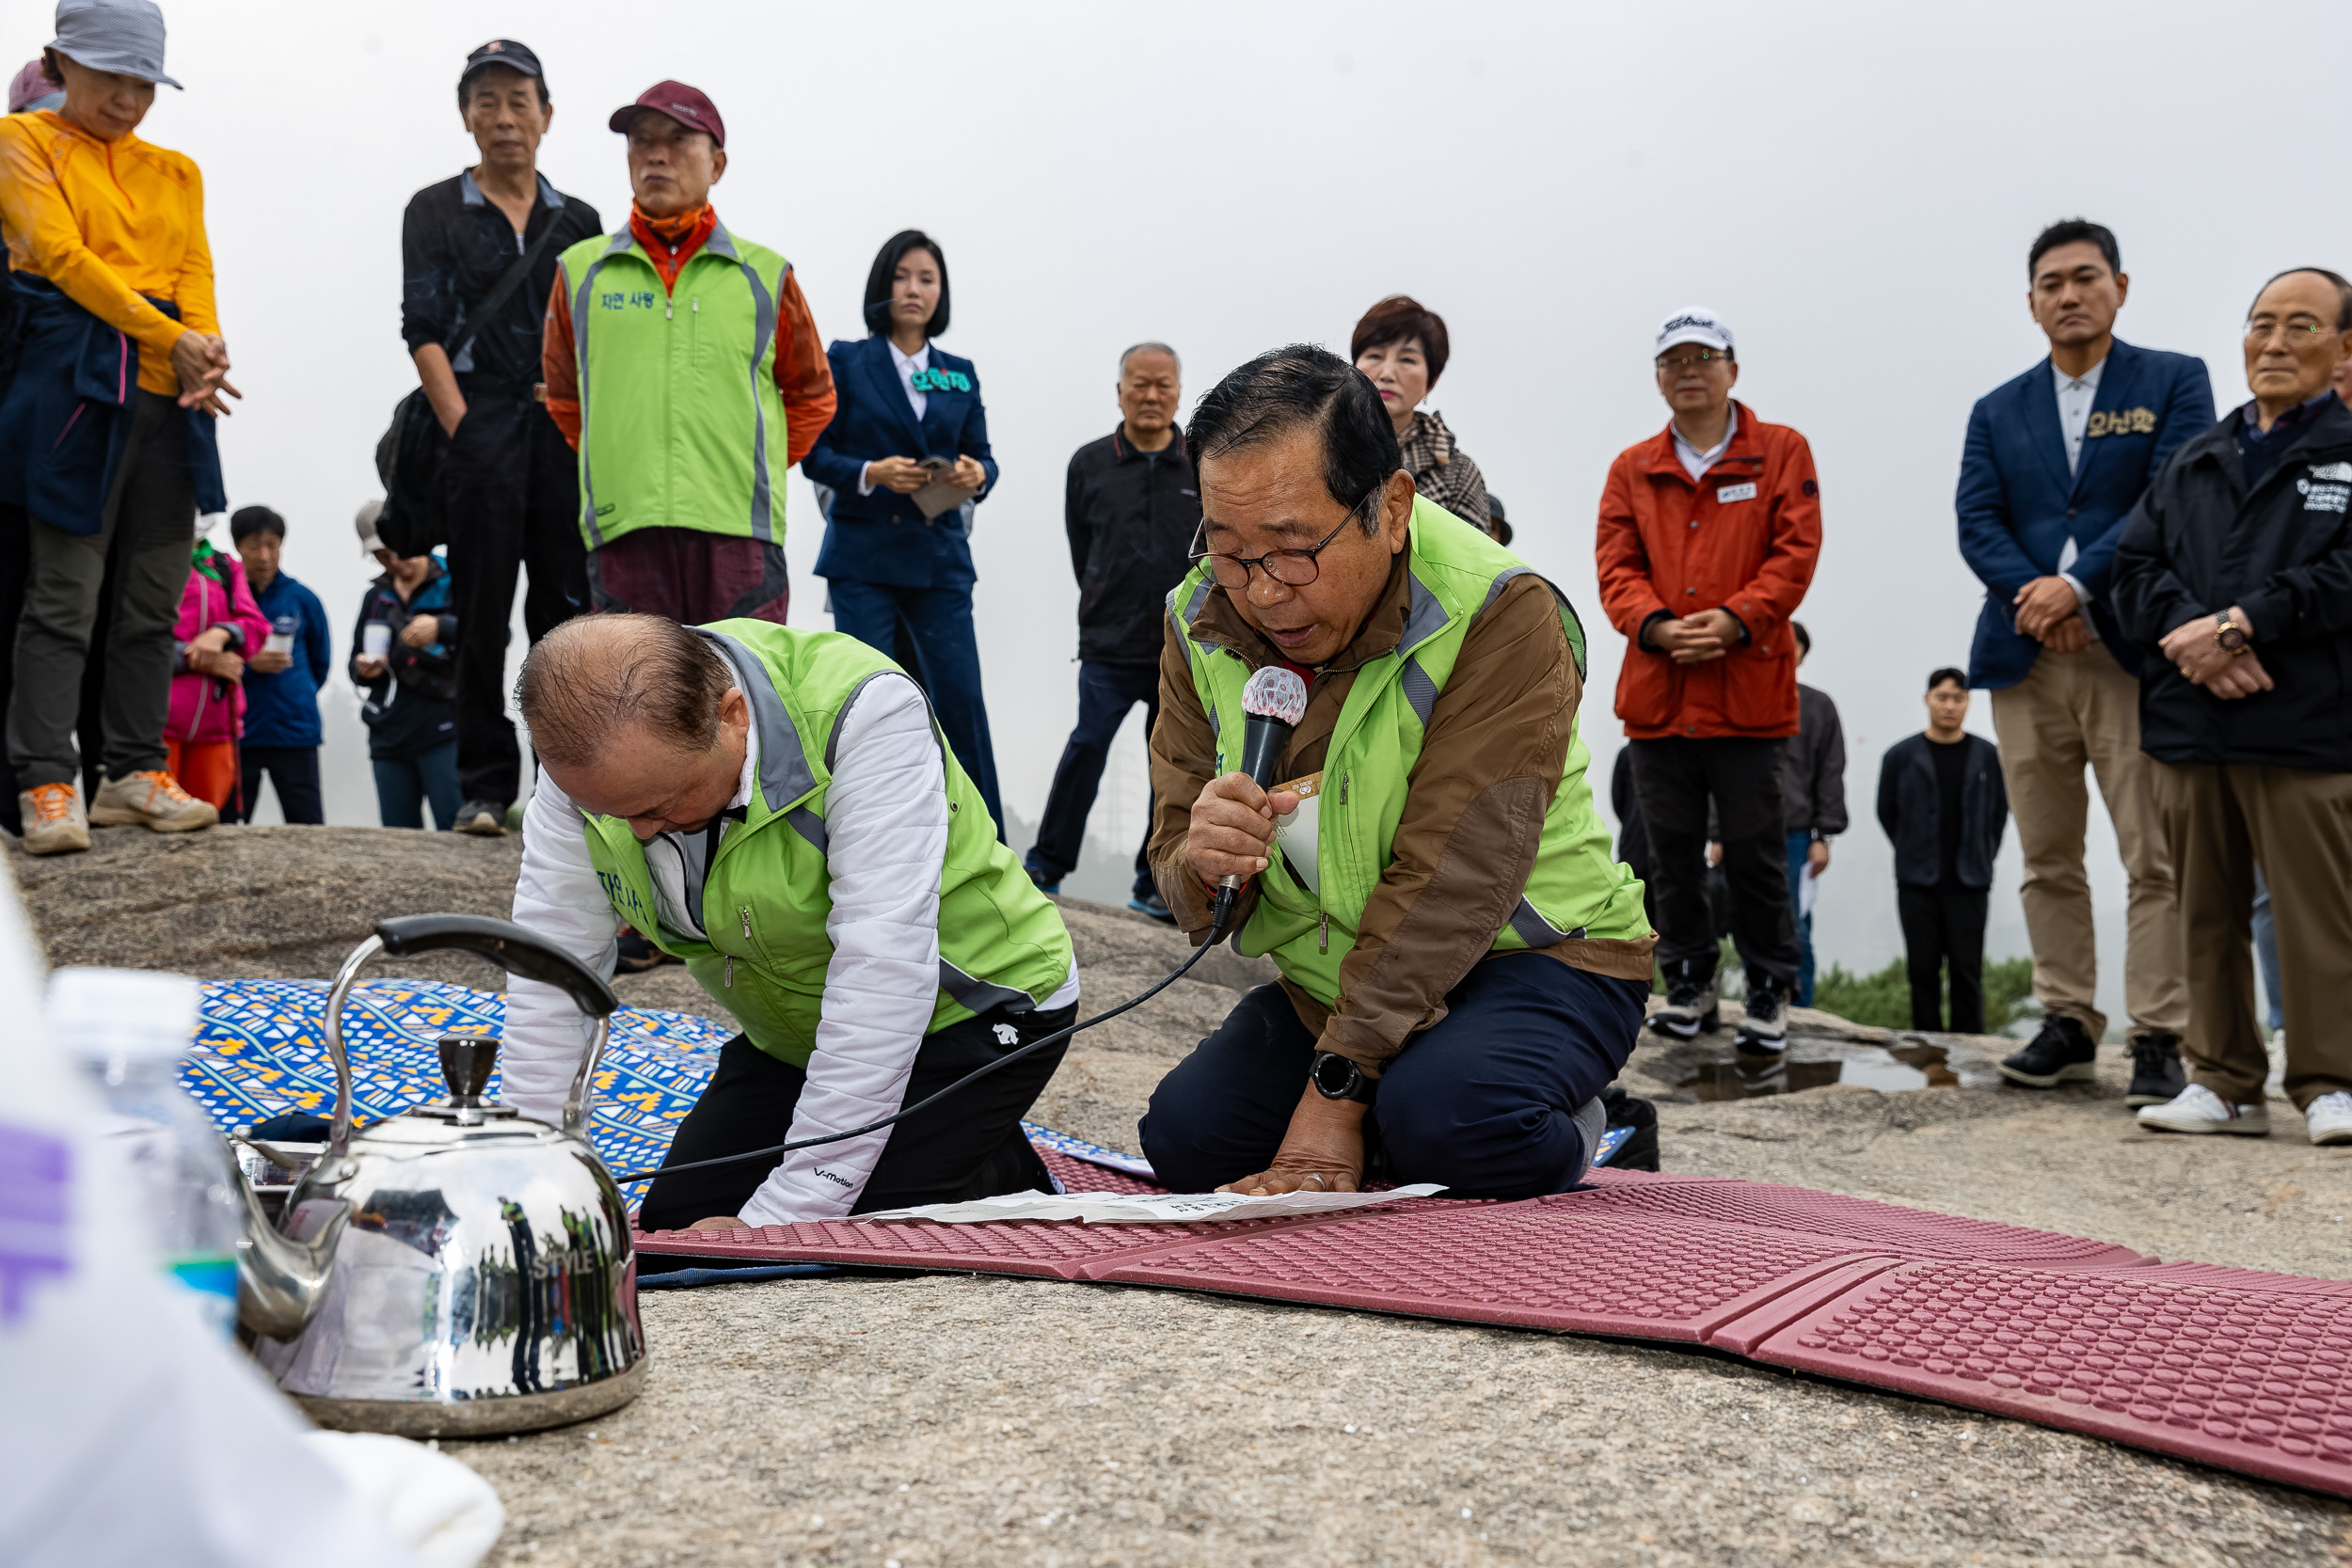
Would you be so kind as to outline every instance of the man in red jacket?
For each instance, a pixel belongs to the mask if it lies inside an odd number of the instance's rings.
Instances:
[[[1704,858],[1710,798],[1720,820],[1724,866],[1734,896],[1733,938],[1747,973],[1746,1020],[1737,1041],[1742,1050],[1779,1052],[1785,1044],[1786,1010],[1800,959],[1788,898],[1777,771],[1784,739],[1798,732],[1797,651],[1788,625],[1811,578],[1820,545],[1819,488],[1807,442],[1794,429],[1764,423],[1730,398],[1738,374],[1731,331],[1710,309],[1690,308],[1669,316],[1656,337],[1656,380],[1673,416],[1665,431],[1621,452],[1612,465],[1599,509],[1597,549],[1601,598],[1611,622],[1630,640],[1615,699],[1629,741],[1636,796],[1651,841],[1660,964],[1669,999],[1650,1025],[1678,1039],[1716,1027],[1716,946],[1706,897]]]

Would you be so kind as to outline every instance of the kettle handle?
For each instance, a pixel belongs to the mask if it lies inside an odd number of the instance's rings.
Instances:
[[[347,1148],[354,1113],[353,1077],[341,1022],[351,990],[363,968],[380,954],[406,957],[437,950],[468,950],[497,962],[510,973],[564,989],[593,1022],[592,1035],[565,1100],[563,1131],[574,1134],[583,1133],[596,1069],[609,1036],[609,1016],[620,1004],[609,985],[573,957],[513,923],[488,917],[455,914],[426,914],[385,919],[343,962],[335,978],[327,1002],[325,1035],[337,1079],[337,1100],[327,1147],[338,1155]]]

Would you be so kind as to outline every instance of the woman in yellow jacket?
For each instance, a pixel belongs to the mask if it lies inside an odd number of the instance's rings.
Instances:
[[[91,821],[178,832],[212,825],[215,809],[186,794],[166,770],[165,722],[178,647],[173,629],[198,513],[226,510],[212,419],[226,412],[228,355],[218,330],[199,174],[193,161],[135,135],[164,74],[164,19],[152,0],[61,0],[43,68],[67,94],[62,107],[0,119],[0,230],[8,250],[18,366],[0,405],[0,504],[24,509],[28,545],[6,740],[29,853],[87,848]],[[115,568],[98,736],[104,780],[85,811],[74,733],[84,672],[110,556]]]

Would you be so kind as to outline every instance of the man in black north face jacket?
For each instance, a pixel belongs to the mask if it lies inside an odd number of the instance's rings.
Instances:
[[[2265,1043],[2256,1020],[2249,946],[2250,901],[2258,863],[2270,889],[2279,939],[2287,1046],[2286,1091],[2304,1111],[2313,1144],[2352,1140],[2352,413],[2328,388],[2352,343],[2352,284],[2333,273],[2299,268],[2270,280],[2250,310],[2245,352],[2252,400],[2181,447],[2124,522],[2111,589],[2120,627],[2149,655],[2141,673],[2141,748],[2158,763],[2156,792],[2177,874],[2190,996],[2189,1085],[2173,1101],[2142,1109],[2141,1123],[2158,1131],[2266,1134]]]

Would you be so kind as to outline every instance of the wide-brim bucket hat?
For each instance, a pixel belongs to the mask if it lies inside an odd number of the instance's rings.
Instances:
[[[166,24],[155,0],[59,0],[56,13],[56,37],[47,46],[89,70],[115,72],[180,89],[183,85],[165,72]]]

